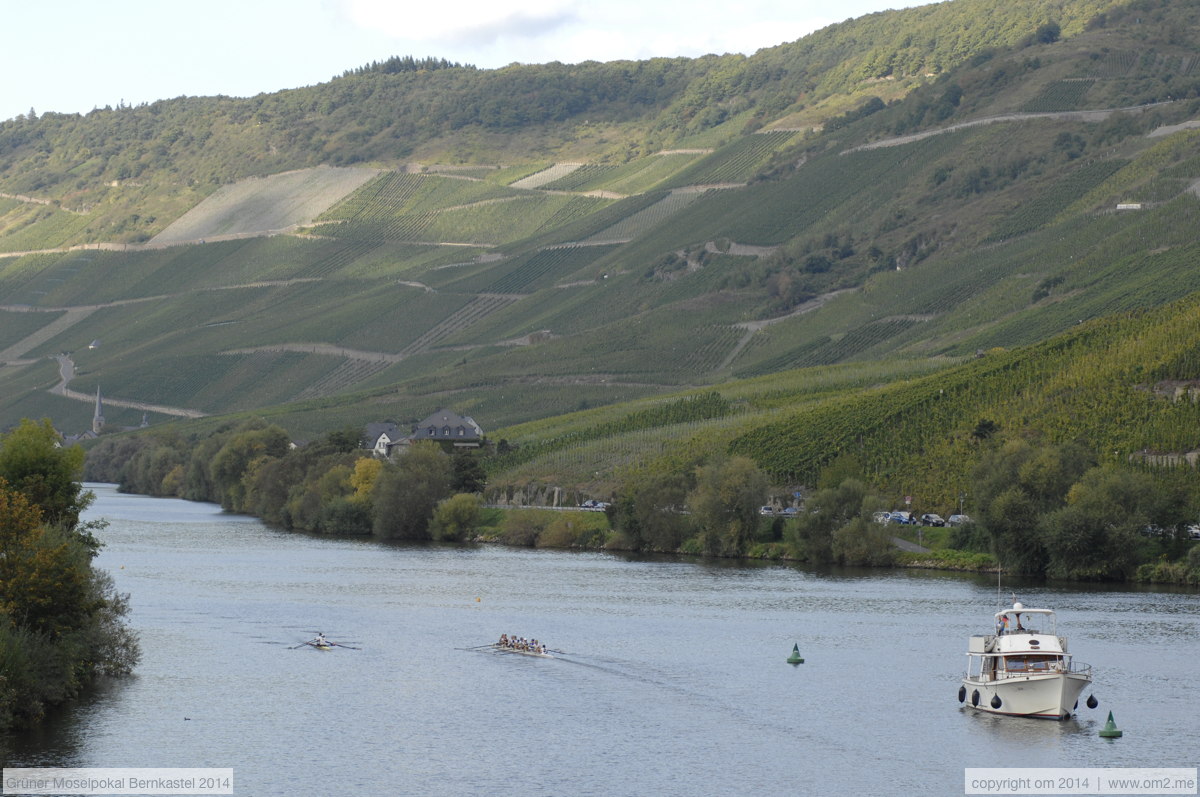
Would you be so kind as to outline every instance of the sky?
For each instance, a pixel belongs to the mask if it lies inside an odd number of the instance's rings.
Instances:
[[[922,4],[923,0],[711,0],[464,0],[452,3],[436,0],[75,0],[0,0],[0,121],[33,112],[86,113],[95,108],[137,105],[175,97],[222,95],[245,97],[324,82],[351,69],[393,56],[436,57],[487,69],[515,63],[578,62],[752,52],[794,40],[832,23],[878,11]]]

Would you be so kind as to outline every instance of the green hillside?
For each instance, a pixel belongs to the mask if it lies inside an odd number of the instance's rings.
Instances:
[[[299,440],[378,420],[418,418],[447,405],[521,446],[524,453],[493,473],[497,484],[616,483],[646,461],[693,462],[714,449],[750,453],[781,483],[810,484],[839,453],[854,453],[882,487],[948,500],[954,479],[928,489],[933,473],[962,473],[962,437],[986,414],[1005,427],[1065,435],[1012,408],[1010,373],[1048,341],[1098,328],[1132,335],[1129,317],[1183,301],[1195,290],[1200,137],[1200,2],[952,2],[854,19],[755,55],[480,70],[443,63],[370,65],[316,86],[249,99],[191,98],[0,124],[0,427],[45,414],[68,434],[89,428],[94,391],[104,394],[112,426],[161,425],[190,413],[201,430],[245,414],[266,415]],[[714,389],[729,407],[675,428],[598,421]],[[1118,433],[1067,423],[1064,428],[1126,453],[1160,442],[1107,438]],[[948,380],[968,394],[944,417],[928,397]],[[594,429],[583,437],[555,430],[558,417]],[[76,369],[63,394],[56,357],[67,357]],[[891,448],[924,452],[919,467]],[[1167,379],[1200,378],[1181,365]],[[986,383],[994,405],[972,392]]]
[[[1200,404],[1194,397],[1200,366],[1200,293],[1153,310],[1119,315],[1089,323],[1033,346],[1014,350],[996,349],[955,364],[925,360],[812,368],[723,384],[716,393],[700,391],[588,410],[497,430],[516,449],[497,465],[493,491],[536,490],[536,485],[574,484],[608,494],[648,473],[688,473],[718,449],[753,458],[779,486],[817,484],[825,468],[841,469],[846,461],[895,503],[910,495],[922,507],[949,514],[969,485],[981,457],[1004,440],[1026,439],[1047,443],[1085,442],[1103,464],[1130,466],[1166,474],[1179,472],[1169,464],[1200,447]],[[997,431],[994,440],[983,441],[976,432],[981,420],[991,421]],[[687,410],[702,401],[715,408],[702,415]],[[1195,509],[1200,504],[1193,473],[1188,479]]]

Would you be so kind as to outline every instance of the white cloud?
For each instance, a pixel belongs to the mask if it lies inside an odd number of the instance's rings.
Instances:
[[[343,11],[353,23],[364,29],[396,39],[439,42],[448,44],[489,45],[502,38],[538,38],[578,19],[577,12],[564,0],[459,0],[453,3],[398,3],[391,0],[342,0]]]
[[[374,36],[391,40],[397,52],[426,53],[487,67],[516,62],[528,63],[598,61],[752,52],[797,39],[833,21],[818,10],[815,3],[792,0],[747,0],[736,6],[716,0],[467,0],[453,4],[419,4],[394,0],[332,0],[341,10],[341,17],[355,27]]]

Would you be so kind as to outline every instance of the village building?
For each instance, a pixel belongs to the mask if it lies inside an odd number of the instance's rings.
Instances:
[[[369,450],[377,457],[388,457],[389,447],[405,437],[398,424],[391,422],[377,422],[367,424],[362,442],[362,448]]]
[[[363,448],[371,450],[378,457],[388,457],[414,442],[425,440],[436,442],[453,448],[479,448],[485,439],[482,429],[471,417],[460,415],[448,409],[440,409],[413,426],[409,434],[402,434],[397,424],[390,422],[368,423],[363,440]]]

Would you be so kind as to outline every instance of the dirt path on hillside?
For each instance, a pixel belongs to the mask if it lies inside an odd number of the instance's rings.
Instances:
[[[368,362],[387,363],[397,363],[404,359],[402,355],[383,352],[373,352],[353,349],[321,343],[282,343],[226,350],[218,353],[224,355],[252,354],[266,352],[270,353],[287,352],[335,356]]]
[[[103,403],[111,406],[129,408],[177,417],[194,418],[208,417],[206,413],[200,411],[108,397],[103,397]],[[95,396],[71,390],[67,386],[74,376],[75,364],[68,355],[60,354],[55,357],[59,365],[60,382],[49,390],[50,393],[70,399],[91,403],[95,401]]]
[[[817,297],[798,306],[793,310],[785,315],[763,320],[738,323],[733,327],[744,329],[745,333],[720,365],[717,370],[722,371],[730,367],[742,350],[747,346],[754,335],[766,327],[816,310],[834,298],[845,293],[854,292],[857,288],[850,288],[831,292]]]
[[[1178,101],[1164,101],[1145,105],[1111,109],[1072,111],[1013,113],[981,118],[951,125],[946,127],[898,137],[876,141],[850,148],[840,153],[844,155],[860,151],[903,145],[935,136],[953,132],[963,129],[997,123],[1041,119],[1072,120],[1091,122],[1103,121],[1117,113],[1143,113],[1154,108],[1171,104]]]

